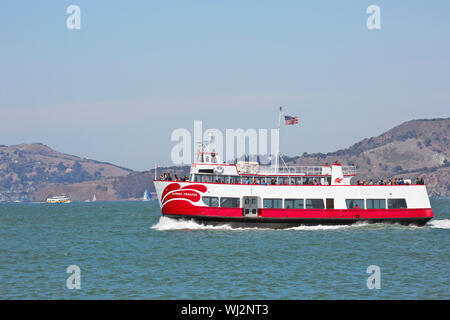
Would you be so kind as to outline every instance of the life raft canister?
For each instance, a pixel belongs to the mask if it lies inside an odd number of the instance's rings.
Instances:
[[[222,166],[218,166],[213,170],[216,172],[220,174],[223,173],[224,169]]]

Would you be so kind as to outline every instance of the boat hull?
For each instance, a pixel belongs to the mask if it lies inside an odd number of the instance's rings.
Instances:
[[[366,187],[358,186],[264,186],[213,184],[185,182],[155,181],[156,189],[163,216],[179,219],[193,220],[203,224],[215,225],[226,224],[236,227],[288,228],[303,225],[346,225],[358,223],[393,223],[422,226],[434,217],[426,191],[425,186],[370,186]],[[382,199],[386,203],[389,198],[405,198],[408,208],[347,208],[345,200],[350,199]],[[285,199],[298,198],[302,201],[309,198],[318,198],[326,204],[325,208],[298,208],[286,207]],[[278,198],[279,202],[284,201],[284,205],[277,208],[262,207],[263,199]],[[232,207],[228,207],[222,204],[218,205],[218,198],[231,197],[239,198],[237,205],[229,203]],[[257,200],[255,207],[245,207],[245,200],[250,197]],[[216,202],[214,206],[210,206],[202,199],[216,197]]]
[[[177,220],[194,221],[201,224],[214,226],[225,225],[231,226],[233,228],[249,227],[250,228],[263,228],[282,229],[303,226],[332,225],[342,225],[383,223],[392,224],[396,223],[403,225],[423,226],[431,219],[430,217],[420,218],[387,218],[379,219],[375,218],[361,219],[355,219],[347,218],[343,219],[309,218],[269,218],[247,217],[226,217],[210,216],[178,215],[174,214],[164,215],[163,216]]]

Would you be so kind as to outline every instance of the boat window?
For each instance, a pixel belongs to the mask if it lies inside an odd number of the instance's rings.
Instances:
[[[386,209],[386,203],[385,199],[367,199],[366,202],[366,208],[369,209]]]
[[[306,209],[324,209],[324,203],[323,199],[306,199]]]
[[[218,207],[218,197],[211,197],[206,196],[202,197],[202,199],[205,204],[210,207]]]
[[[388,208],[390,209],[394,209],[407,208],[406,200],[404,199],[388,199]]]
[[[202,175],[201,178],[201,182],[212,182],[212,176],[206,175]]]
[[[288,178],[286,177],[278,177],[278,184],[283,185],[289,184],[288,183]]]
[[[304,209],[304,200],[302,199],[285,199],[284,202],[284,208]]]
[[[347,209],[364,209],[364,200],[362,199],[345,199],[346,203]]]
[[[298,185],[302,185],[303,184],[302,177],[297,177],[296,180],[296,184]]]
[[[239,177],[231,176],[230,177],[230,181],[229,179],[230,183],[235,184],[238,182]]]
[[[263,204],[263,208],[282,208],[282,199],[264,199]]]
[[[244,179],[243,183],[248,184],[253,184],[253,177],[245,176],[247,177],[242,178]]]
[[[240,199],[238,198],[227,197],[224,197],[220,198],[220,205],[221,207],[234,208],[239,208],[240,206]]]

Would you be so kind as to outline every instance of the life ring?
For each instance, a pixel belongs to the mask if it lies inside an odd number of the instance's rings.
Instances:
[[[219,174],[223,173],[224,169],[222,166],[219,166],[215,168],[215,172],[219,173]]]

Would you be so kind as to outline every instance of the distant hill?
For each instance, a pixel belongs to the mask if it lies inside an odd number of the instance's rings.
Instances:
[[[154,191],[154,171],[136,172],[109,164],[59,153],[41,144],[29,144],[6,147],[0,145],[0,193],[4,196],[8,189],[14,194],[28,197],[31,201],[43,201],[50,195],[69,194],[73,200],[84,200],[91,199],[95,193],[97,200],[120,200],[141,198],[145,190]],[[348,148],[326,153],[305,154],[295,157],[283,157],[287,164],[298,165],[319,165],[336,161],[346,164],[357,165],[358,173],[353,182],[359,179],[373,180],[400,177],[414,179],[422,176],[425,180],[430,196],[450,197],[450,151],[449,147],[450,133],[450,118],[445,119],[415,120],[406,122],[376,137],[368,138],[354,144]],[[171,172],[172,176],[176,173],[179,177],[189,174],[189,166],[158,168],[158,175],[163,172]]]
[[[337,160],[343,163],[357,165],[358,173],[357,179],[388,179],[394,177],[415,178],[419,176],[424,178],[431,196],[450,196],[450,150],[449,146],[450,138],[450,118],[416,120],[406,122],[376,137],[368,138],[356,143],[349,148],[327,153],[303,154],[302,156],[284,159],[290,164],[305,165],[312,164],[331,163]]]
[[[154,170],[142,172],[134,172],[125,176],[102,179],[73,184],[64,185],[58,184],[48,186],[32,193],[30,196],[30,201],[44,201],[50,195],[63,194],[67,194],[71,196],[72,200],[79,201],[90,200],[95,195],[97,200],[101,201],[120,200],[127,200],[142,199],[145,190],[155,192],[153,181],[154,179]],[[158,168],[158,175],[164,172],[170,172],[173,177],[176,173],[180,178],[184,175],[189,175],[190,166],[184,166],[180,167],[176,167]]]
[[[126,176],[134,171],[107,163],[86,159],[71,155],[60,153],[41,143],[32,143],[7,146],[0,146],[0,200],[10,201],[20,199],[26,199],[34,192],[47,186],[55,184],[61,184],[65,185],[113,177]]]

